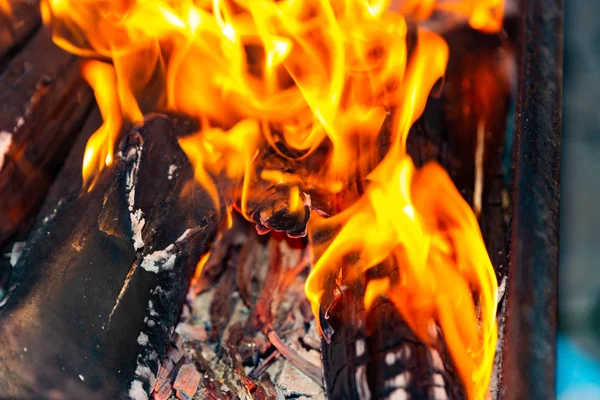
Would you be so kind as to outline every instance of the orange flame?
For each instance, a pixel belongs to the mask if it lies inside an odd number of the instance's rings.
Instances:
[[[447,45],[439,35],[419,29],[416,47],[409,53],[407,20],[423,20],[436,11],[449,12],[467,19],[472,27],[486,31],[499,30],[503,14],[503,0],[405,0],[391,6],[388,0],[42,0],[43,20],[52,27],[54,42],[73,53],[112,61],[112,65],[94,61],[84,67],[84,75],[93,87],[105,121],[88,143],[83,166],[84,183],[91,186],[103,167],[111,163],[114,144],[123,120],[143,121],[143,111],[170,110],[196,117],[201,127],[195,135],[179,139],[182,148],[193,164],[196,180],[202,184],[219,207],[222,201],[216,178],[225,177],[240,184],[241,212],[248,218],[247,206],[256,180],[263,179],[286,186],[292,212],[301,207],[300,190],[315,183],[335,194],[343,190],[367,157],[376,159],[365,194],[346,210],[330,218],[311,216],[310,232],[328,228],[340,230],[321,254],[306,283],[306,292],[316,316],[332,279],[353,282],[360,278],[366,270],[393,258],[401,277],[372,281],[366,288],[365,301],[368,308],[377,296],[387,296],[423,341],[431,342],[427,328],[432,324],[440,325],[470,398],[479,399],[487,389],[496,342],[495,307],[496,280],[474,216],[443,170],[434,164],[416,171],[405,147],[409,129],[423,111],[431,89],[444,74],[448,55]],[[331,155],[313,176],[300,176],[293,172],[264,169],[258,176],[255,167],[263,150],[269,147],[288,160],[292,156],[281,150],[282,145],[303,160],[325,147]],[[375,151],[388,112],[392,115],[391,147],[383,158]],[[350,268],[341,268],[348,253],[357,254]]]
[[[113,147],[122,124],[122,118],[118,95],[116,90],[117,84],[116,74],[113,67],[105,63],[94,61],[88,61],[83,64],[82,71],[82,75],[92,87],[102,116],[104,121],[101,127],[91,136],[86,145],[83,162],[82,171],[84,187],[88,187],[91,191],[97,177],[95,172],[100,170],[105,166],[110,166],[113,161]]]
[[[441,11],[454,13],[460,16],[467,17],[471,27],[487,32],[495,32],[501,29],[504,12],[504,0],[402,0],[398,0],[397,7],[402,14],[411,16],[421,20],[429,18],[434,11]]]
[[[12,8],[11,1],[9,0],[0,0],[0,14],[2,14],[9,17],[12,15]]]

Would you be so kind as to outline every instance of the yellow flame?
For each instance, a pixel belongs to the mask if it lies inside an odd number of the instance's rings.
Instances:
[[[399,279],[386,278],[368,283],[365,295],[367,309],[378,296],[387,296],[423,341],[432,342],[428,328],[433,324],[440,326],[470,398],[481,399],[489,382],[496,337],[495,314],[495,292],[497,284],[475,218],[443,170],[432,164],[417,172],[405,148],[410,127],[421,115],[432,87],[444,76],[449,50],[442,37],[419,28],[416,47],[409,53],[407,45],[408,21],[421,21],[437,11],[458,14],[477,30],[492,31],[500,30],[503,14],[502,0],[405,0],[391,6],[388,0],[42,0],[43,21],[51,26],[55,43],[76,54],[108,60],[112,63],[90,62],[84,68],[84,75],[94,89],[105,123],[89,140],[83,164],[84,183],[92,187],[101,169],[112,162],[113,147],[123,120],[142,121],[144,111],[169,110],[195,117],[201,127],[196,134],[178,139],[181,147],[193,164],[195,179],[202,184],[231,225],[230,204],[222,204],[221,178],[236,183],[242,213],[249,219],[247,205],[259,178],[286,187],[291,212],[302,208],[300,193],[307,185],[327,189],[330,194],[339,193],[369,164],[365,195],[343,211],[329,218],[312,215],[309,228],[313,233],[323,229],[338,230],[337,237],[315,251],[319,257],[306,283],[306,293],[316,315],[332,281],[353,282],[378,263],[394,261],[399,273]],[[327,150],[329,157],[307,176],[294,172],[255,168],[268,147],[287,159],[301,160]],[[382,126],[392,113],[391,147],[384,156],[379,153]],[[355,254],[350,268],[341,269],[349,253]]]
[[[421,20],[429,18],[433,12],[437,10],[454,13],[467,18],[471,27],[487,32],[495,32],[501,29],[504,12],[504,0],[399,0],[397,7],[402,14],[411,16]]]
[[[108,64],[96,61],[86,61],[82,67],[82,75],[92,87],[102,116],[104,121],[102,125],[90,138],[87,143],[84,153],[82,172],[84,186],[91,190],[97,177],[96,172],[107,166],[111,165],[113,161],[113,147],[122,124],[122,119],[117,90],[117,78],[113,67]]]

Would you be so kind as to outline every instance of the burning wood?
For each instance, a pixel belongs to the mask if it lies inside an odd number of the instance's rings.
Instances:
[[[65,173],[67,190],[53,192],[50,202],[56,207],[51,215],[38,221],[37,227],[16,267],[10,290],[0,311],[0,356],[1,362],[0,385],[4,396],[17,397],[62,393],[69,396],[76,394],[87,398],[132,396],[138,399],[152,387],[190,278],[198,260],[217,225],[216,212],[199,187],[189,182],[194,172],[177,143],[177,135],[189,132],[193,125],[155,116],[135,130],[123,141],[114,163],[88,193],[81,193],[69,175]],[[136,213],[142,213],[147,222],[141,228],[131,224]],[[171,165],[177,165],[178,175],[169,180],[168,171]],[[80,152],[69,161],[79,172]],[[138,239],[143,247],[135,246]]]
[[[86,61],[82,73],[93,88],[104,123],[88,140],[82,155],[83,191],[71,191],[48,221],[40,222],[18,265],[14,285],[1,313],[7,360],[21,347],[30,349],[30,362],[10,360],[4,370],[28,372],[9,387],[12,393],[55,390],[54,379],[69,374],[41,368],[45,360],[61,356],[41,344],[43,335],[58,339],[70,372],[78,372],[72,390],[144,398],[151,389],[156,398],[233,397],[273,398],[296,386],[300,393],[337,398],[433,397],[482,399],[488,396],[497,338],[497,271],[493,267],[506,262],[505,204],[497,201],[506,185],[501,160],[511,87],[507,74],[484,54],[466,54],[477,66],[466,68],[454,51],[451,31],[444,37],[428,29],[424,21],[433,16],[452,14],[497,43],[492,48],[512,52],[495,33],[502,27],[504,8],[502,0],[418,2],[329,1],[307,0],[285,2],[193,1],[42,1],[42,12],[57,44],[76,54],[102,61]],[[170,335],[195,264],[197,269],[175,338]],[[26,317],[33,312],[50,315],[38,332]],[[209,254],[205,246],[222,221],[226,225]],[[84,337],[69,333],[89,324],[94,334]],[[94,362],[70,360],[77,350]],[[101,271],[93,265],[102,255],[108,260]],[[171,117],[148,117],[148,112],[167,111]],[[67,302],[66,290],[71,290],[81,303]],[[55,276],[64,276],[64,284],[52,286]],[[104,296],[87,279],[98,281]],[[89,308],[101,315],[93,323]],[[139,126],[123,139],[129,125]],[[319,349],[323,364],[323,379],[318,363]],[[435,132],[419,136],[419,127]],[[483,233],[469,202],[473,202]]]
[[[22,240],[30,226],[39,206],[59,169],[74,140],[74,132],[80,128],[92,102],[91,93],[80,76],[78,60],[52,44],[47,32],[42,31],[7,65],[6,69],[0,76],[0,137],[6,151],[0,148],[0,159],[4,160],[0,165],[0,191],[11,194],[0,199],[0,249],[6,244],[7,239],[16,234]]]

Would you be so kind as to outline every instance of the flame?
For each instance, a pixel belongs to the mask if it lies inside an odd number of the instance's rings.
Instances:
[[[469,24],[472,28],[486,32],[495,32],[501,29],[504,12],[504,0],[442,0],[438,1],[434,0],[399,0],[397,6],[398,10],[403,14],[421,20],[427,19],[432,15],[434,11],[441,11],[453,13],[468,18]]]
[[[123,120],[117,92],[117,80],[114,68],[105,63],[94,61],[86,61],[82,67],[82,75],[93,89],[102,116],[104,121],[101,127],[91,136],[86,145],[82,167],[83,185],[91,190],[98,175],[94,173],[113,163],[113,148]]]
[[[197,280],[201,277],[203,269],[206,264],[206,263],[210,257],[211,251],[208,251],[201,257],[196,266],[192,280],[192,282],[191,286],[193,286],[193,282]]]
[[[11,1],[9,0],[0,0],[0,14],[2,14],[9,17],[12,15],[12,8]]]
[[[392,259],[400,273],[396,280],[389,277],[367,283],[365,298],[367,309],[378,296],[387,296],[423,341],[432,343],[429,326],[439,325],[471,399],[482,398],[489,382],[496,337],[495,312],[496,280],[474,216],[441,167],[430,164],[417,172],[405,149],[410,126],[422,115],[430,91],[444,75],[449,50],[442,37],[418,27],[416,47],[408,49],[409,22],[427,19],[437,10],[465,18],[473,28],[491,32],[502,28],[503,0],[404,0],[392,6],[388,0],[41,0],[43,21],[52,27],[54,41],[69,52],[110,62],[92,61],[84,66],[84,75],[94,89],[105,123],[89,140],[83,164],[84,184],[92,186],[100,171],[112,162],[115,140],[124,121],[143,122],[143,112],[161,110],[180,112],[196,118],[200,127],[196,134],[178,140],[193,166],[195,179],[205,187],[219,209],[225,209],[229,218],[231,206],[218,184],[223,178],[236,184],[234,199],[248,219],[248,200],[262,195],[255,184],[261,179],[286,188],[292,213],[302,207],[301,194],[312,187],[325,188],[332,196],[343,191],[357,176],[357,170],[368,173],[365,192],[355,203],[328,219],[313,213],[308,226],[312,234],[326,228],[339,233],[324,245],[314,244],[316,263],[306,283],[306,293],[316,317],[333,283],[359,281],[367,270]],[[257,174],[262,155],[269,149],[290,162],[300,162],[327,150],[329,157],[307,176],[265,167]],[[381,156],[379,141],[385,120],[393,119],[389,151]]]

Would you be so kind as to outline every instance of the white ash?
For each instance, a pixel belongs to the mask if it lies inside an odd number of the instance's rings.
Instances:
[[[152,300],[149,300],[148,303],[148,308],[150,316],[158,316],[158,314],[155,310],[153,306],[153,304]]]
[[[15,267],[21,255],[22,255],[25,244],[24,240],[19,242],[15,242],[13,245],[10,253],[6,254],[6,256],[10,258],[9,262],[12,267]]]
[[[8,152],[12,143],[12,135],[10,132],[4,131],[0,131],[0,171],[2,168],[4,163],[5,157],[5,156]]]
[[[129,397],[136,400],[141,399],[148,399],[148,393],[144,390],[143,385],[144,381],[148,383],[150,388],[154,387],[154,384],[157,378],[149,367],[140,363],[140,357],[138,354],[138,362],[136,367],[135,374],[138,379],[134,379],[131,384],[129,392]]]
[[[168,271],[173,269],[177,257],[178,249],[176,245],[185,241],[192,232],[196,231],[192,229],[186,229],[182,235],[175,241],[175,244],[171,244],[163,250],[158,250],[144,257],[141,263],[141,267],[148,272],[157,273],[164,271]],[[160,286],[155,289],[159,290]]]
[[[288,395],[292,394],[296,395],[301,394],[301,396],[296,398],[301,399],[303,398],[308,399],[327,399],[324,391],[318,384],[311,380],[307,380],[302,372],[294,367],[291,363],[284,361],[280,361],[284,363],[283,368],[276,380],[276,384]],[[301,393],[296,392],[290,393],[291,392],[290,388],[297,388],[301,390]]]
[[[407,360],[410,358],[411,350],[409,346],[405,345],[398,350],[396,351],[391,351],[386,354],[385,359],[386,364],[390,366],[394,365],[398,360]]]
[[[149,394],[144,388],[144,384],[148,384],[150,392],[154,388],[158,376],[153,373],[154,366],[160,371],[160,363],[159,356],[154,345],[151,341],[149,335],[158,324],[155,320],[149,318],[159,316],[154,307],[154,302],[148,299],[148,316],[144,317],[144,325],[136,340],[141,349],[137,357],[137,364],[135,373],[135,377],[130,386],[129,395],[131,399],[147,399]],[[149,291],[153,296],[161,296],[168,293],[160,285]]]
[[[151,290],[151,294],[155,294],[162,295],[169,293],[165,290],[159,285],[155,288],[156,289]]]
[[[432,389],[432,399],[435,400],[448,400],[448,396],[445,388],[443,387],[434,386]]]
[[[410,398],[409,394],[406,390],[402,388],[398,388],[387,397],[387,400],[409,400]]]
[[[360,365],[357,369],[355,375],[355,380],[357,385],[357,389],[359,400],[371,400],[372,396],[368,384],[366,372],[366,365]]]
[[[145,246],[142,237],[142,232],[145,222],[143,211],[135,208],[135,186],[137,183],[137,178],[142,154],[143,146],[141,143],[140,145],[130,149],[125,157],[125,161],[131,161],[135,156],[135,161],[129,172],[126,176],[126,189],[128,192],[128,208],[130,212],[131,227],[134,250],[138,251]]]
[[[183,233],[176,241],[175,244],[180,243],[186,240],[190,234],[194,233],[198,231],[198,229],[191,229],[187,228]]]
[[[498,306],[500,302],[504,297],[506,290],[506,286],[507,278],[505,275],[502,280],[497,290],[497,299],[496,306]]]
[[[149,341],[149,336],[142,332],[141,331],[137,339],[137,343],[142,346],[146,346],[147,345]]]
[[[172,180],[174,176],[174,174],[178,167],[174,164],[173,164],[169,166],[168,171],[168,180]]]
[[[131,385],[128,394],[131,399],[136,400],[147,400],[149,397],[145,390],[144,390],[142,382],[138,380],[134,380]]]
[[[434,385],[439,386],[445,386],[445,382],[443,376],[439,373],[437,373],[433,375],[433,381]]]
[[[409,371],[407,371],[397,375],[393,378],[389,379],[384,382],[385,387],[394,389],[399,388],[407,388],[411,377],[411,375]]]
[[[44,217],[43,223],[45,224],[53,220],[56,216],[59,208],[63,205],[64,201],[64,199],[60,199],[57,205],[50,214]]]
[[[444,369],[444,365],[438,351],[434,349],[430,349],[430,353],[431,359],[433,366],[436,370],[443,371]]]
[[[365,352],[365,343],[363,339],[358,339],[355,343],[355,349],[356,355],[357,357],[361,357]]]
[[[143,213],[140,208],[130,214],[131,222],[133,244],[136,251],[144,247],[144,243],[142,237],[142,231],[145,224],[145,220],[143,217]]]
[[[162,250],[156,251],[151,254],[144,257],[140,266],[145,270],[149,272],[156,273],[166,270],[170,270],[174,268],[176,257],[176,253],[169,248],[171,247],[175,248],[175,246],[171,245],[166,250]]]

